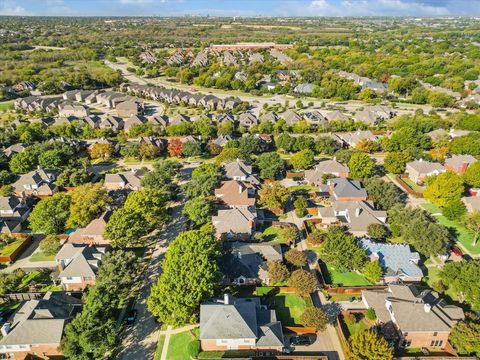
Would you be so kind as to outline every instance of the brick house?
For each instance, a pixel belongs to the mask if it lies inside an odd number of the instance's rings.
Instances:
[[[435,162],[423,161],[425,160],[421,159],[407,163],[405,172],[408,173],[409,179],[416,183],[424,183],[426,178],[433,175],[437,175],[446,171],[445,167],[439,163]]]
[[[275,310],[270,310],[260,304],[260,298],[242,298],[237,299],[226,293],[223,300],[218,300],[204,303],[200,307],[200,334],[201,350],[206,351],[247,350],[256,350],[260,356],[264,356],[281,353],[284,346],[283,332],[281,322],[277,320]]]
[[[340,178],[336,178],[328,180],[326,185],[320,185],[320,193],[329,195],[336,201],[366,201],[368,196],[366,191],[361,185],[359,181],[338,177]]]
[[[395,333],[400,346],[407,348],[422,348],[438,350],[443,350],[447,345],[450,332],[454,325],[465,317],[463,311],[459,306],[449,305],[434,291],[412,285],[396,285],[390,284],[387,290],[362,290],[362,300],[367,308],[374,308],[379,325]]]
[[[95,285],[96,273],[107,248],[102,247],[84,246],[77,246],[66,242],[55,257],[55,261],[60,272],[58,277],[62,286],[66,291],[71,290],[83,290],[89,285]]]
[[[323,183],[322,177],[326,174],[331,174],[337,177],[347,178],[349,174],[349,167],[340,163],[335,159],[330,160],[325,160],[321,161],[316,165],[314,169],[305,171],[305,180],[312,184],[319,185]]]
[[[447,171],[452,171],[456,173],[461,176],[466,172],[470,165],[477,161],[472,155],[454,155],[445,160],[445,164],[444,165]]]

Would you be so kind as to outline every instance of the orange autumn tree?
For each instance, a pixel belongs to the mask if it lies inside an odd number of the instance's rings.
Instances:
[[[167,149],[168,152],[171,157],[178,157],[182,156],[183,150],[183,144],[179,138],[173,138],[169,143]]]

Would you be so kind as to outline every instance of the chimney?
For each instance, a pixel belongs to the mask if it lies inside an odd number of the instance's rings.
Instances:
[[[232,298],[230,294],[229,293],[225,293],[224,296],[224,304],[226,305],[230,305],[232,302]]]
[[[469,166],[469,163],[467,162],[462,162],[462,163],[459,169],[459,175],[461,175],[465,174],[466,171]]]
[[[424,310],[427,314],[428,313],[431,311],[431,305],[427,303],[425,303],[424,306]]]
[[[1,327],[0,331],[3,337],[7,336],[7,334],[8,334],[10,330],[11,324],[7,322],[8,323],[6,323]]]
[[[329,183],[329,194],[332,195],[333,195],[334,191],[335,184],[331,181]]]
[[[242,191],[242,186],[240,183],[238,186],[238,191],[241,195]]]

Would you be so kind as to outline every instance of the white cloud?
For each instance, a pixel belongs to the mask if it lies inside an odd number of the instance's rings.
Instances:
[[[24,15],[28,15],[28,14],[27,10],[23,7],[17,4],[16,2],[12,1],[4,0],[6,1],[0,1],[0,15],[19,16]]]

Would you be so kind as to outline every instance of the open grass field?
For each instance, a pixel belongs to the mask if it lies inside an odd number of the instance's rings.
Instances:
[[[480,242],[473,246],[473,236],[460,222],[456,221],[452,221],[448,219],[442,215],[437,215],[442,213],[441,208],[430,203],[426,203],[421,205],[425,210],[431,214],[437,214],[432,216],[442,225],[452,230],[458,242],[467,250],[473,255],[477,255],[480,254]]]

